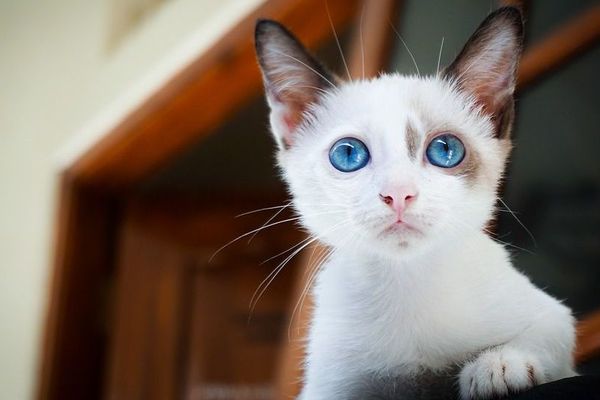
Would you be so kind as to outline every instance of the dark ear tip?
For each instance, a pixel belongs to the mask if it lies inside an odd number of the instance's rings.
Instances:
[[[259,39],[269,30],[269,25],[274,22],[270,20],[266,19],[259,19],[256,21],[255,30],[255,35],[256,43],[259,43]]]
[[[523,15],[521,10],[519,7],[511,6],[506,6],[498,9],[489,15],[488,21],[496,20],[498,18],[502,18],[508,20],[516,29],[519,36],[523,35]]]
[[[258,39],[263,36],[263,35],[273,31],[288,32],[279,22],[273,20],[267,19],[257,19],[255,27],[255,38]]]
[[[508,15],[514,18],[521,18],[522,16],[522,12],[520,7],[516,6],[504,6],[499,8],[494,12],[492,14],[498,13]]]
[[[255,32],[258,34],[263,33],[267,31],[271,25],[276,24],[278,23],[274,21],[268,19],[264,19],[260,18],[262,19],[257,19],[255,27]]]

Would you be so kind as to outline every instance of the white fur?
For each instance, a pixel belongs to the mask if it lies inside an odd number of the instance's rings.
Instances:
[[[292,147],[279,151],[279,162],[293,197],[294,205],[306,227],[335,250],[322,268],[314,289],[316,305],[308,342],[305,385],[301,396],[303,400],[347,399],[355,381],[366,373],[411,375],[423,370],[441,370],[458,364],[464,367],[457,380],[463,398],[498,394],[573,375],[572,354],[574,339],[573,319],[568,308],[538,289],[511,265],[509,252],[481,231],[493,214],[497,188],[509,149],[508,143],[494,138],[490,119],[478,111],[473,100],[443,79],[386,75],[374,80],[346,84],[322,97],[297,132]],[[467,146],[467,152],[476,152],[479,158],[476,178],[470,180],[429,164],[425,157],[426,139],[433,133],[446,131],[456,133]],[[368,146],[372,161],[364,168],[348,174],[337,171],[328,160],[329,149],[336,140],[348,136],[359,138]],[[419,194],[406,210],[405,220],[418,231],[381,232],[394,221],[395,215],[377,196],[389,184],[410,184],[417,188]],[[408,120],[420,137],[416,159],[409,158],[405,137]],[[274,109],[270,119],[276,123],[278,111]],[[273,123],[274,134],[278,134],[278,124]]]

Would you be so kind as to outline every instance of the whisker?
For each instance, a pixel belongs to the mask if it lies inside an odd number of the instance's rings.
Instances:
[[[308,85],[299,85],[295,83],[293,84],[294,88],[303,88],[315,90],[322,93],[322,94],[326,94],[329,93],[325,90],[319,87]],[[277,87],[277,84],[281,84],[285,85],[286,83],[289,84],[289,81],[287,77],[285,77],[281,79],[277,79],[273,80],[273,84]],[[283,89],[279,89],[283,91],[285,90]]]
[[[404,47],[407,51],[409,55],[412,60],[413,64],[414,65],[418,75],[421,76],[420,71],[415,59],[411,51],[408,46],[395,27],[389,18],[388,17],[388,21],[391,27],[399,39],[402,43]]]
[[[289,202],[283,205],[266,207],[244,212],[235,216],[235,218],[237,218],[248,215],[264,211],[274,210],[277,209],[289,207],[291,204],[291,202]]]
[[[276,50],[269,50],[273,53],[287,57],[299,63],[320,77],[325,81],[331,85],[332,87],[337,89],[337,86],[324,76],[320,73],[305,63],[298,59],[290,55],[280,52]]]
[[[311,238],[311,236],[309,236],[287,249],[263,261],[261,261],[259,265],[262,265],[291,251],[298,246],[302,245],[303,243]],[[318,213],[313,215],[313,216],[318,215],[332,215],[336,214],[343,213],[346,211],[344,210],[341,210],[337,211],[332,211],[324,213]]]
[[[288,340],[291,341],[291,328],[297,315],[301,315],[305,301],[312,286],[322,267],[330,258],[336,250],[335,248],[325,248],[323,252],[319,256],[313,267],[310,263],[310,259],[309,259],[307,271],[305,273],[309,272],[309,276],[305,285],[293,310],[288,327]],[[351,222],[351,219],[347,219],[344,223],[337,227],[337,229],[341,228]],[[348,236],[345,238],[347,243],[349,238]],[[311,260],[314,253],[314,249],[311,255]]]
[[[256,305],[266,290],[280,272],[294,257],[309,245],[320,239],[320,236],[314,236],[307,241],[295,250],[272,271],[267,276],[259,285],[252,296],[250,303],[250,307],[249,320],[250,320]],[[347,224],[351,220],[343,220],[327,230],[326,234],[331,232]]]
[[[359,25],[359,35],[361,54],[361,60],[362,80],[366,79],[365,78],[365,54],[364,50],[363,33],[363,26],[364,14],[366,6],[366,2],[363,2],[362,7]]]
[[[442,37],[442,39],[439,51],[437,65],[436,72],[436,76],[439,76],[439,72],[441,60],[444,44],[445,37]]]
[[[291,247],[281,252],[262,261],[261,261],[259,265],[263,265],[274,259],[275,259],[291,251],[304,243],[312,238],[312,236],[310,236],[306,238],[297,243]]]
[[[490,236],[491,239],[500,244],[508,246],[525,252],[532,255],[535,255],[536,253],[532,251],[513,244],[508,242],[503,241],[494,236],[493,234],[488,231],[486,231]]]
[[[497,238],[495,234],[485,228],[481,228],[483,232],[487,233],[491,239],[500,244],[508,246],[528,253],[534,255],[536,254],[532,251],[521,247],[508,242],[503,241]],[[457,218],[452,217],[452,220],[463,225],[465,227],[472,230],[476,230],[476,228],[464,222]]]
[[[327,94],[329,93],[325,90],[321,88],[313,86],[307,85],[296,85],[293,87],[297,88],[310,89],[318,91],[322,93],[323,94]]]
[[[527,233],[532,240],[534,247],[538,248],[537,243],[537,242],[533,235],[530,231],[522,222],[516,215],[516,213],[512,211],[504,201],[499,197],[498,199],[499,201],[514,218],[518,223]]]
[[[298,220],[302,217],[294,217],[278,221],[272,223],[255,229],[239,236],[227,243],[215,251],[209,259],[209,264],[213,260],[215,256],[228,246],[241,239],[261,230],[284,223]]]
[[[290,201],[289,202],[284,204],[285,205],[271,206],[257,209],[244,212],[235,216],[234,218],[238,218],[244,216],[264,211],[274,210],[279,208],[292,207],[294,202]],[[304,206],[321,206],[342,207],[346,207],[347,205],[339,203],[325,203],[311,204],[307,204],[303,203]]]
[[[255,291],[251,299],[250,306],[249,321],[253,314],[255,307],[262,296],[266,290],[276,277],[283,268],[300,252],[306,247],[318,239],[318,237],[313,237],[310,241],[298,248],[284,260],[263,280]]]
[[[333,248],[326,248],[319,256],[314,265],[314,267],[310,273],[308,278],[306,287],[303,291],[303,296],[299,299],[300,301],[302,297],[306,298],[308,291],[312,285],[320,269],[329,258],[335,251]],[[301,305],[300,303],[299,312],[303,311],[302,310],[303,299]],[[293,312],[291,320],[295,317]]]
[[[297,216],[274,222],[265,224],[258,228],[254,229],[239,236],[227,243],[215,251],[209,259],[209,264],[214,258],[214,257],[224,249],[233,243],[243,238],[257,233],[264,229],[284,223],[294,221],[298,221],[305,217],[311,217],[327,215],[344,212],[343,210],[329,210],[331,211],[320,212],[309,215]],[[280,210],[277,214],[282,211]]]
[[[262,228],[264,227],[276,218],[281,212],[285,210],[285,208],[281,208],[268,219],[262,224],[260,228]],[[260,231],[258,231],[251,235],[247,242],[247,244],[251,244],[250,243],[253,239]]]
[[[325,2],[326,10],[330,26],[333,32],[336,44],[340,53],[346,72],[349,80],[352,82],[352,78],[345,58],[339,40],[338,36],[333,23],[329,9],[328,1],[326,0]]]
[[[324,250],[317,261],[314,266],[309,266],[310,273],[306,283],[292,312],[290,319],[290,323],[288,326],[288,341],[292,341],[291,328],[293,323],[297,315],[301,314],[304,303],[321,267],[328,257],[332,252],[332,250]]]
[[[311,264],[316,251],[319,247],[318,243],[313,246],[313,251],[312,251],[308,261],[307,264],[308,266],[313,265]],[[304,272],[305,276],[306,276],[307,271]]]

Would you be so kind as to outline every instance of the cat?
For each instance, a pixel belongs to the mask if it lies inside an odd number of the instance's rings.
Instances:
[[[313,290],[315,305],[307,346],[304,383],[299,400],[450,398],[472,399],[506,395],[552,380],[573,376],[574,319],[568,308],[536,287],[512,266],[509,252],[484,230],[494,213],[498,189],[511,148],[516,74],[523,44],[523,25],[520,10],[505,6],[490,14],[473,34],[455,60],[440,73],[428,77],[385,74],[370,80],[342,81],[317,61],[287,29],[275,21],[259,20],[256,25],[255,44],[270,112],[270,124],[277,146],[277,161],[303,226],[333,250],[321,269]]]

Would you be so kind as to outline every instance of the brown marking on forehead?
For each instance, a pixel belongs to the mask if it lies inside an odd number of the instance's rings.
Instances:
[[[405,135],[406,145],[408,153],[410,159],[414,161],[416,159],[419,142],[419,135],[417,131],[414,127],[412,123],[409,121],[406,126],[406,130]]]

